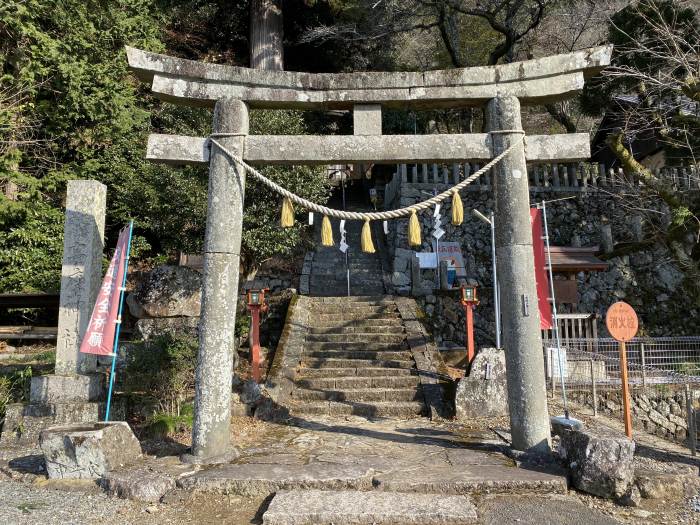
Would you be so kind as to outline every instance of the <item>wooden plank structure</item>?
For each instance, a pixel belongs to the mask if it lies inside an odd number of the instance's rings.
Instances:
[[[252,164],[320,164],[417,162],[427,164],[470,160],[485,162],[523,141],[520,105],[561,101],[582,90],[586,79],[609,64],[613,47],[607,46],[534,60],[494,66],[423,72],[365,72],[341,74],[319,74],[262,70],[202,63],[126,48],[130,67],[163,100],[189,105],[214,107],[213,131],[219,143],[231,153]],[[231,373],[246,172],[222,148],[201,137],[151,135],[148,143],[148,159],[175,164],[209,164],[209,201],[204,253],[203,297],[193,432],[192,460],[198,462],[223,461],[229,449]],[[515,449],[549,453],[550,429],[547,408],[541,334],[539,328],[529,210],[527,162],[555,161],[574,162],[590,157],[588,135],[525,136],[523,148],[515,147],[491,171],[497,218],[496,247],[501,283],[512,441]],[[353,136],[250,136],[248,108],[352,109],[354,128]],[[382,136],[382,108],[421,109],[484,106],[488,133],[464,135]]]

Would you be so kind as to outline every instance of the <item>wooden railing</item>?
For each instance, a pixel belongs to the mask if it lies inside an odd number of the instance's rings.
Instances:
[[[595,339],[598,337],[597,322],[597,314],[585,313],[561,313],[557,314],[558,320],[559,336],[562,341],[573,339]],[[542,335],[546,345],[548,341],[555,341],[555,335],[553,330],[542,330]]]

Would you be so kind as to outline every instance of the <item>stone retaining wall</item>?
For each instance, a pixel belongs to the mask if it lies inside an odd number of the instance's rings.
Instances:
[[[631,393],[631,404],[633,429],[642,430],[660,437],[679,442],[683,442],[687,439],[688,425],[685,391],[683,385],[666,385],[655,388],[649,388]],[[623,404],[621,391],[599,390],[597,394],[598,413],[617,418],[621,418],[623,413]],[[568,393],[570,400],[575,403],[592,408],[593,404],[593,397],[591,392],[581,391],[573,391]],[[694,393],[695,404],[699,396]]]
[[[664,247],[656,246],[648,251],[610,259],[608,271],[577,274],[579,301],[575,311],[603,315],[609,305],[619,300],[625,300],[637,310],[644,330],[650,335],[692,335],[698,330],[688,319],[700,317],[700,310],[692,302],[682,286],[683,276]],[[609,225],[616,243],[637,241],[651,228],[646,224],[640,233],[639,222],[620,202],[615,195],[598,192],[578,192],[574,194],[541,192],[536,195],[537,201],[573,197],[547,204],[547,213],[552,244],[558,246],[596,246],[604,244],[601,232],[605,223]],[[470,215],[474,208],[488,216],[495,206],[491,191],[462,191],[465,220],[461,227],[451,225],[451,200],[445,201],[442,206],[443,228],[447,231],[441,241],[457,241],[461,243],[469,283],[478,285],[481,304],[475,311],[475,332],[478,346],[494,344],[494,320],[492,298],[490,227]],[[436,277],[435,272],[422,270],[420,284],[426,289],[417,300],[432,323],[438,345],[447,341],[464,344],[464,312],[457,300],[456,292],[444,293],[433,290]],[[397,295],[412,295],[411,259],[415,255],[408,248],[406,220],[389,221],[388,248],[393,260],[391,279]],[[395,201],[388,207],[396,208],[411,205],[428,197],[434,190],[443,191],[446,185],[404,183],[397,188]],[[422,232],[422,245],[419,251],[431,251],[432,213],[419,214]],[[599,334],[605,335],[604,327],[599,323]]]

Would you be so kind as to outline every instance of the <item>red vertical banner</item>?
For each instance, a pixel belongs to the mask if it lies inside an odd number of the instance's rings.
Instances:
[[[80,352],[101,355],[112,355],[119,308],[119,302],[125,267],[129,236],[129,228],[127,227],[120,232],[116,249],[104,278],[86,331],[81,344]]]
[[[542,210],[535,208],[531,208],[530,213],[530,219],[532,230],[535,272],[536,280],[541,329],[552,329],[552,312],[549,300],[550,289],[543,236],[543,227]]]

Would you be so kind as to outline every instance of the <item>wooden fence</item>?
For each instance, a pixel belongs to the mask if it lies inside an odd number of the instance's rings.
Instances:
[[[528,166],[528,178],[531,192],[554,192],[619,191],[632,185],[640,185],[639,175],[624,173],[621,168],[608,168],[603,164],[581,163],[564,164],[532,164]],[[385,207],[390,207],[398,194],[400,187],[405,184],[418,185],[423,189],[422,185],[427,185],[431,188],[453,185],[480,169],[481,163],[455,163],[450,166],[434,164],[399,164],[390,182],[386,184],[384,194]],[[700,168],[697,164],[675,168],[668,167],[655,170],[657,176],[670,180],[674,187],[680,191],[700,191]],[[492,182],[491,172],[487,172],[478,180],[466,187],[466,191],[490,191]]]

